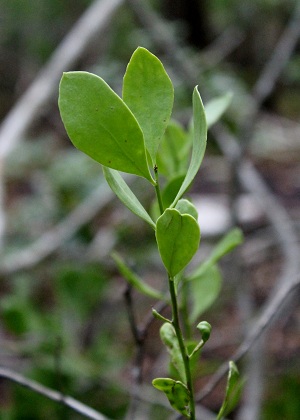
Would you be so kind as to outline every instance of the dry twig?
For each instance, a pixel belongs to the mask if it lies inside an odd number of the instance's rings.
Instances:
[[[56,391],[44,386],[37,382],[26,378],[24,376],[4,367],[0,367],[0,378],[6,379],[31,390],[39,394],[44,396],[49,399],[64,405],[68,407],[74,411],[81,414],[87,418],[94,420],[108,420],[107,418],[95,410],[88,406],[69,396],[66,396]]]

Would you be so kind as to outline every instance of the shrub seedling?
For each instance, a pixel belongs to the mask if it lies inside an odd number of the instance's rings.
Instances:
[[[153,228],[159,253],[167,274],[170,296],[166,297],[159,291],[151,287],[129,269],[120,256],[114,254],[114,259],[119,269],[128,282],[141,292],[153,298],[166,300],[172,306],[172,319],[167,319],[153,309],[153,315],[164,322],[160,330],[160,336],[170,355],[173,378],[158,378],[153,380],[154,387],[165,393],[172,407],[190,420],[196,419],[193,382],[193,369],[195,358],[210,336],[211,326],[206,320],[198,323],[197,328],[202,336],[199,342],[192,341],[191,326],[217,297],[221,286],[221,276],[217,264],[219,259],[242,241],[241,231],[235,229],[219,242],[208,259],[187,276],[185,270],[197,251],[200,243],[200,231],[197,211],[191,202],[183,198],[199,170],[205,152],[208,126],[214,123],[226,109],[231,99],[230,95],[225,95],[212,101],[208,104],[206,113],[197,86],[193,92],[193,124],[187,133],[181,126],[170,119],[173,107],[174,93],[173,85],[160,60],[146,49],[139,47],[132,55],[124,77],[122,99],[115,93],[102,78],[87,72],[66,72],[61,79],[59,93],[59,107],[63,123],[74,146],[101,164],[106,179],[110,187],[124,205]],[[157,202],[150,215],[119,172],[130,173],[144,178],[155,191]],[[231,395],[236,389],[238,374],[235,366],[231,361],[225,399],[218,416],[220,420],[227,411]],[[188,336],[184,338],[179,314],[184,322]],[[161,178],[165,179],[164,188],[161,188]],[[191,301],[191,312],[187,309]]]

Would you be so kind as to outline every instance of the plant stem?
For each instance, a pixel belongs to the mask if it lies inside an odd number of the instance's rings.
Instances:
[[[190,362],[186,347],[184,343],[183,337],[180,325],[179,318],[177,299],[175,288],[174,279],[169,276],[169,288],[171,297],[172,309],[172,324],[175,330],[180,349],[181,354],[184,364],[185,371],[186,377],[186,384],[190,394],[190,420],[196,420],[195,413],[195,406],[194,397],[193,386],[190,368]]]
[[[181,289],[181,293],[182,297],[181,301],[180,310],[182,316],[183,326],[184,331],[186,339],[191,340],[192,338],[192,329],[189,321],[188,302],[188,294],[189,290],[188,288],[189,284],[186,282],[184,282]]]
[[[172,324],[175,330],[184,366],[186,378],[186,384],[190,394],[190,420],[196,420],[195,413],[195,406],[193,386],[190,368],[190,361],[188,353],[184,343],[183,336],[180,325],[178,308],[177,299],[175,288],[174,279],[168,276],[169,282],[169,287],[171,299],[172,311]],[[158,174],[158,168],[155,164],[154,170],[156,183],[155,189],[160,211],[160,214],[163,214],[164,210],[159,183]]]
[[[157,198],[159,206],[160,212],[160,214],[163,214],[164,210],[164,208],[162,200],[160,188],[158,176],[158,168],[155,164],[154,170],[156,183],[155,188]]]

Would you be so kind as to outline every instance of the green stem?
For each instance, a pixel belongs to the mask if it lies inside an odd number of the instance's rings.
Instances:
[[[158,176],[158,168],[155,164],[154,170],[156,183],[155,188],[157,198],[159,206],[160,212],[160,214],[163,214],[164,210],[164,208],[162,200],[160,188]]]
[[[189,340],[193,339],[192,338],[192,330],[191,325],[189,320],[188,303],[188,293],[189,291],[188,286],[189,286],[188,282],[184,282],[181,289],[182,298],[181,301],[180,310],[182,317],[183,324],[183,328],[185,333],[185,337]]]
[[[196,420],[195,413],[195,407],[193,386],[190,367],[190,359],[186,348],[184,342],[179,320],[179,313],[178,309],[177,298],[175,288],[174,279],[169,276],[169,287],[171,299],[172,311],[172,324],[175,330],[176,336],[178,341],[182,359],[183,360],[186,378],[186,384],[190,394],[190,420]],[[160,211],[161,214],[163,214],[164,210],[161,194],[158,176],[158,169],[156,164],[154,168],[155,178],[156,182],[155,189]]]
[[[195,413],[195,406],[194,397],[193,386],[190,367],[190,362],[188,353],[184,342],[179,320],[179,315],[178,310],[177,299],[174,282],[173,278],[169,277],[169,288],[171,297],[172,309],[172,314],[173,318],[172,320],[172,324],[175,330],[181,354],[184,364],[185,371],[186,377],[186,384],[190,394],[190,420],[196,420]]]

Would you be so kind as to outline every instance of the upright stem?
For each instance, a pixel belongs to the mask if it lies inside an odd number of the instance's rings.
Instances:
[[[160,188],[158,176],[158,168],[155,164],[154,170],[156,183],[155,188],[157,198],[159,206],[160,212],[160,214],[163,214],[164,210],[164,208],[162,200]]]
[[[178,308],[177,299],[175,288],[174,279],[169,276],[169,287],[171,299],[172,309],[172,324],[174,328],[179,345],[180,350],[182,359],[183,360],[186,378],[186,384],[189,391],[190,397],[190,420],[196,420],[195,413],[195,406],[193,386],[190,367],[190,362],[188,353],[186,347],[184,343],[183,336],[180,325]],[[154,168],[155,178],[156,182],[155,189],[160,211],[160,214],[163,214],[164,210],[159,183],[158,174],[158,169],[156,164]]]
[[[180,350],[184,365],[186,377],[186,384],[190,394],[190,420],[196,420],[195,413],[195,407],[193,387],[192,379],[191,374],[189,357],[187,351],[186,347],[183,340],[183,337],[180,325],[179,318],[178,310],[177,299],[175,288],[174,279],[169,276],[169,288],[171,297],[172,309],[172,324],[175,330],[180,349]]]

